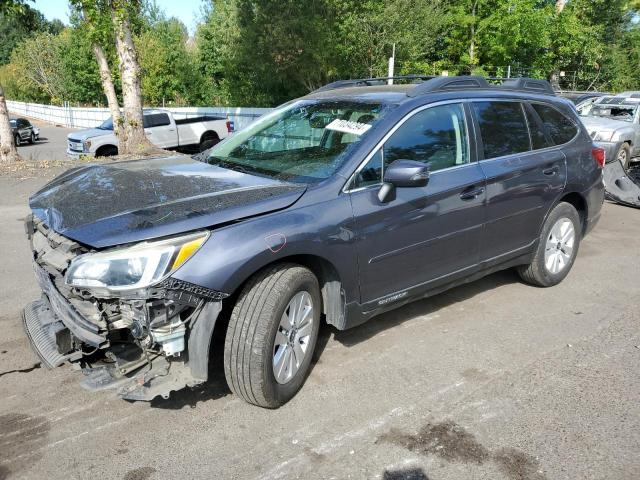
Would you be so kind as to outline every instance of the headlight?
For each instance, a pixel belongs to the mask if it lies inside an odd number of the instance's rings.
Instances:
[[[127,291],[145,288],[154,284],[161,280],[181,265],[196,252],[209,236],[209,232],[199,232],[194,234],[153,242],[143,242],[130,247],[113,249],[108,251],[81,255],[73,259],[66,274],[65,281],[68,285],[81,288],[102,288],[112,291]]]
[[[600,141],[607,142],[611,141],[612,137],[613,137],[614,133],[613,131],[609,132],[607,131],[594,131],[596,132],[592,132],[592,139],[595,141]]]
[[[83,143],[83,148],[84,152],[89,152],[91,147],[91,141],[89,140],[85,140]]]

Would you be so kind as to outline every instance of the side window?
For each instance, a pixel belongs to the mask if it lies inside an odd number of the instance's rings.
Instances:
[[[154,127],[171,125],[170,124],[170,120],[168,115],[164,113],[159,114],[153,115],[154,119],[153,120],[153,125]]]
[[[351,188],[360,188],[381,183],[383,174],[383,165],[382,150],[380,148],[368,162],[355,179]]]
[[[149,128],[153,126],[153,115],[149,114],[147,114],[143,116],[143,128]]]
[[[451,104],[428,108],[414,115],[401,125],[385,143],[383,149],[384,162],[385,166],[400,158],[422,162],[429,165],[431,172],[463,164],[469,162],[467,134],[463,108],[461,104]]]
[[[529,134],[522,107],[519,102],[508,102],[492,101],[490,102],[474,102],[473,106],[478,120],[484,148],[484,159],[489,159],[529,151],[530,147]]]
[[[530,107],[525,107],[525,110],[531,138],[532,146],[533,150],[545,148],[550,146],[548,141],[544,132],[540,127],[539,121],[537,119],[535,115],[531,110]]]
[[[578,134],[578,129],[575,124],[571,120],[554,108],[541,104],[531,104],[542,120],[544,125],[555,144],[559,145],[567,143],[573,139]]]

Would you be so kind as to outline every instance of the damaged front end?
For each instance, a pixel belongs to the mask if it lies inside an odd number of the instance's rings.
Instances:
[[[43,293],[42,298],[26,306],[23,315],[25,329],[33,347],[45,366],[52,368],[70,362],[80,368],[85,375],[82,385],[91,390],[115,389],[122,398],[133,400],[151,400],[157,396],[168,397],[170,392],[207,381],[210,338],[226,294],[169,277],[209,236],[206,232],[125,249],[115,249],[110,252],[96,252],[55,232],[36,217],[30,216],[26,222],[26,230],[31,242],[35,274]]]

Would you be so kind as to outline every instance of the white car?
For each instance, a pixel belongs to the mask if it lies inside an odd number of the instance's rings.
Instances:
[[[231,134],[234,130],[234,123],[225,118],[210,116],[203,116],[176,120],[170,111],[154,109],[145,109],[143,113],[144,128],[147,138],[156,146],[165,149],[171,149],[189,151],[203,151],[213,146]],[[71,133],[67,137],[67,155],[71,157],[86,156],[110,156],[118,154],[118,142],[113,130],[113,122],[111,117],[96,128],[83,130]]]

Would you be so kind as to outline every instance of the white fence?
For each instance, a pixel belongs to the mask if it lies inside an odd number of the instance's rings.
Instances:
[[[7,101],[8,110],[14,115],[27,117],[71,128],[91,128],[97,126],[110,116],[109,110],[105,108],[88,108],[65,106],[56,106],[13,101]],[[206,115],[222,116],[234,121],[236,130],[243,128],[257,118],[272,110],[265,108],[221,107],[180,107],[178,108],[167,108],[163,109],[172,112],[177,119]]]

